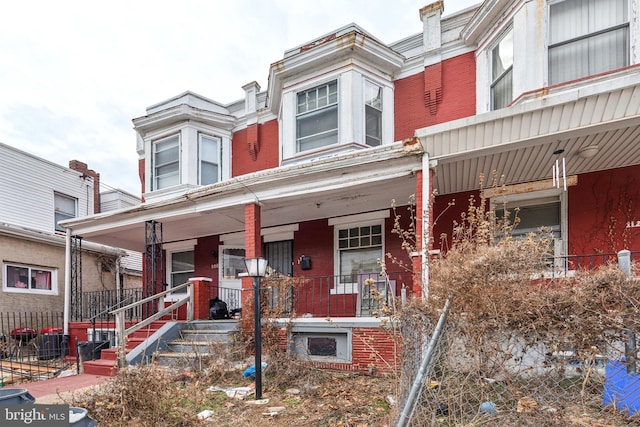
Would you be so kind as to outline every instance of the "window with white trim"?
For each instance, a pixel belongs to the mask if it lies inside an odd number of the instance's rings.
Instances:
[[[59,225],[60,221],[71,219],[76,217],[77,207],[77,199],[75,198],[58,193],[54,193],[54,215],[55,229],[56,231],[65,232],[66,230],[65,228]]]
[[[375,84],[365,79],[365,141],[368,146],[378,146],[382,144],[382,109],[383,105],[382,100],[383,91],[381,86]]]
[[[169,284],[171,288],[187,282],[189,278],[194,277],[195,268],[194,257],[194,250],[187,250],[189,251],[173,252],[169,253],[170,261],[170,266],[171,268],[169,272],[170,279]],[[179,293],[186,293],[186,289],[182,289],[176,292]]]
[[[57,295],[57,270],[49,268],[22,264],[3,263],[3,290],[7,292],[14,292],[33,293]]]
[[[629,65],[630,58],[628,0],[565,0],[551,3],[549,7],[549,43],[548,50],[549,72],[549,85],[577,79]]]
[[[302,152],[319,148],[338,143],[338,81],[334,80],[329,82],[301,92],[297,92],[296,125],[296,152]]]
[[[220,181],[220,138],[213,137],[203,134],[199,134],[198,154],[199,162],[199,185],[205,185],[212,184]]]
[[[511,28],[502,38],[498,44],[491,50],[492,62],[491,102],[491,109],[494,110],[506,107],[513,100],[513,31]]]
[[[157,190],[166,188],[180,184],[180,138],[178,134],[170,137],[153,143],[153,190]]]
[[[561,195],[556,195],[544,196],[542,192],[541,197],[525,199],[519,198],[502,203],[496,205],[496,217],[499,221],[504,218],[505,210],[509,212],[508,217],[508,222],[513,223],[515,217],[517,216],[519,222],[512,230],[511,235],[515,237],[523,237],[532,232],[538,232],[543,228],[552,233],[554,239],[553,244],[553,248],[549,248],[549,252],[550,256],[559,257],[565,253],[564,249],[563,226],[563,204]],[[563,264],[558,262],[555,265],[559,266]],[[528,197],[534,197],[533,194]]]
[[[374,222],[366,224],[350,225],[343,228],[337,228],[337,245],[339,265],[339,274],[341,283],[359,283],[359,275],[374,273],[380,271],[379,260],[383,259],[383,227],[381,222]]]

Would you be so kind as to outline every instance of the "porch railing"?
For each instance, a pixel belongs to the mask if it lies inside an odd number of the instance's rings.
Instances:
[[[289,277],[278,276],[265,278],[261,282],[262,291],[269,311],[274,315],[305,317],[355,317],[384,316],[394,313],[401,305],[402,297],[411,289],[412,273],[408,272],[395,272],[383,274],[372,273],[343,276]]]
[[[126,365],[126,342],[127,336],[149,325],[153,322],[169,314],[186,303],[187,305],[187,320],[190,321],[194,319],[193,312],[194,303],[193,298],[193,282],[187,282],[170,289],[132,303],[109,312],[115,316],[115,323],[116,341],[118,349],[118,366],[121,368]],[[179,295],[178,300],[167,306],[158,310],[155,314],[127,328],[126,329],[125,316],[128,310],[136,309],[140,309],[146,304],[156,304],[160,307],[165,296],[172,293],[175,295]],[[186,288],[186,294],[183,296],[179,293]]]
[[[132,289],[110,290],[83,292],[81,295],[81,307],[71,312],[75,314],[71,321],[89,321],[93,319],[103,320],[109,317],[108,312],[108,308],[116,307],[124,301],[132,302],[140,300],[143,294],[143,288],[130,288]],[[129,310],[126,315],[128,320],[138,320],[142,318],[142,310],[138,307]]]
[[[570,255],[554,257],[549,257],[549,263],[552,272],[556,272],[565,275],[575,271],[590,271],[607,264],[617,264],[618,260],[618,253],[600,253],[598,254]],[[635,261],[640,261],[640,251],[630,252],[630,258],[632,264]]]

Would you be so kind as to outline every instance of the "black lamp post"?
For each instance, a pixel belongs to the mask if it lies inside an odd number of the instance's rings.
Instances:
[[[246,267],[248,276],[253,278],[254,300],[254,317],[255,363],[255,396],[257,400],[262,398],[262,378],[261,345],[261,324],[260,301],[260,278],[266,276],[267,260],[260,258],[250,258],[245,260]]]

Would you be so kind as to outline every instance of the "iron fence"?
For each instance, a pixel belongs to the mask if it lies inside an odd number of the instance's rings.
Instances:
[[[383,274],[373,273],[338,276],[292,277],[277,276],[267,277],[260,282],[264,295],[263,299],[271,310],[278,308],[281,315],[286,316],[294,315],[312,317],[360,317],[388,315],[394,312],[400,305],[400,299],[411,287],[412,274],[407,272],[395,272]]]
[[[60,372],[70,367],[72,363],[64,361],[68,348],[63,335],[63,312],[14,312],[12,313],[0,313],[0,386],[50,378],[57,376]]]

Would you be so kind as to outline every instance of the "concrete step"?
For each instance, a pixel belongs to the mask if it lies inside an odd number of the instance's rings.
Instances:
[[[212,330],[206,329],[185,329],[181,331],[182,340],[203,341],[226,342],[232,338],[232,335],[238,333],[235,331]]]

